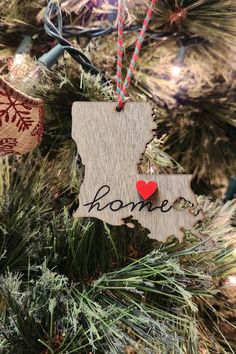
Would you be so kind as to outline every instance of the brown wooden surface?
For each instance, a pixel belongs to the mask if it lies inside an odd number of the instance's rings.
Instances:
[[[165,242],[169,236],[174,235],[181,241],[184,237],[181,228],[190,229],[201,218],[193,215],[189,209],[179,210],[173,208],[169,211],[164,213],[159,209],[149,212],[147,207],[141,210],[137,207],[133,210],[128,206],[117,211],[113,211],[108,207],[99,212],[95,206],[90,212],[88,206],[83,205],[92,201],[100,187],[107,184],[110,188],[110,193],[100,200],[100,208],[115,200],[111,208],[116,209],[120,204],[119,200],[126,204],[132,202],[137,203],[142,200],[135,187],[137,181],[141,179],[146,181],[155,180],[158,185],[158,192],[151,197],[152,206],[160,206],[164,200],[168,200],[168,206],[172,205],[180,196],[196,205],[196,200],[190,186],[191,175],[139,175],[137,166],[148,142],[153,138],[153,130],[157,128],[152,117],[152,109],[150,103],[127,103],[123,112],[116,112],[114,102],[77,102],[73,104],[72,115],[72,136],[76,143],[82,162],[85,166],[85,177],[80,190],[79,200],[80,206],[73,216],[78,217],[92,217],[100,219],[111,225],[121,225],[125,223],[124,219],[131,216],[135,220],[150,231],[149,238]],[[133,223],[128,222],[127,227],[134,227]]]

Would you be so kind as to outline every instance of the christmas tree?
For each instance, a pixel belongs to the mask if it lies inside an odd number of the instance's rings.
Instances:
[[[133,229],[111,226],[97,219],[76,219],[72,216],[78,206],[78,195],[84,176],[84,167],[71,135],[71,108],[74,101],[115,101],[117,18],[118,1],[114,0],[65,0],[50,3],[44,0],[0,0],[0,144],[0,354],[70,354],[109,353],[113,354],[236,353],[236,205],[235,159],[236,144],[235,63],[236,6],[235,0],[160,0],[156,3],[132,78],[128,94],[131,101],[150,101],[154,109],[157,135],[147,146],[140,168],[142,173],[171,174],[193,173],[192,189],[197,195],[198,209],[203,211],[205,218],[190,230],[185,230],[182,244],[173,234],[166,243],[151,240],[146,229],[138,226]],[[151,1],[126,0],[124,16],[124,49],[123,66],[128,68],[139,32]],[[20,104],[14,119],[23,152],[16,155],[14,142],[5,137],[9,115]],[[44,105],[44,129],[40,123],[32,134],[29,145],[23,136],[24,124],[30,125],[29,111],[40,121],[42,114],[42,105]]]

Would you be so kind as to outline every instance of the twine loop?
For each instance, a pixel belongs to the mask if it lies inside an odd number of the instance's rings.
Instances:
[[[158,0],[152,0],[151,4],[149,8],[146,16],[143,23],[142,29],[136,43],[135,49],[128,69],[124,83],[122,83],[122,78],[123,56],[124,49],[123,42],[123,38],[124,16],[124,7],[123,0],[119,0],[118,5],[118,16],[117,20],[118,24],[118,29],[117,52],[117,62],[116,85],[116,89],[117,93],[118,103],[117,111],[121,111],[124,107],[125,101],[127,100],[126,95],[131,81],[132,75],[140,53],[145,36],[146,31],[147,31],[150,20],[152,16],[153,10]]]

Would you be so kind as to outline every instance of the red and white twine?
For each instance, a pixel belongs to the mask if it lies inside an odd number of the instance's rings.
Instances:
[[[153,10],[158,0],[152,0],[151,4],[149,8],[146,16],[144,20],[142,29],[136,43],[135,49],[132,58],[129,68],[128,68],[126,77],[124,82],[122,85],[122,77],[123,55],[124,50],[123,43],[123,34],[124,12],[124,7],[123,0],[118,0],[118,30],[117,53],[117,71],[116,76],[117,92],[117,96],[120,109],[123,109],[125,101],[128,88],[130,84],[132,75],[144,40],[145,34],[148,28],[149,22],[152,16]]]

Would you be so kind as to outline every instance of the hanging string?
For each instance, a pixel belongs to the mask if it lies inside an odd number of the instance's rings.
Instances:
[[[118,20],[117,18],[118,25],[118,29],[117,52],[117,70],[116,77],[117,95],[119,107],[117,107],[121,110],[123,109],[125,101],[128,88],[130,84],[132,75],[144,40],[145,34],[148,28],[149,22],[152,16],[153,10],[158,0],[152,0],[151,4],[149,8],[145,19],[144,20],[141,32],[137,40],[135,48],[129,68],[128,68],[126,77],[124,82],[122,85],[122,77],[123,55],[124,50],[123,43],[123,39],[124,7],[123,0],[118,0]]]

